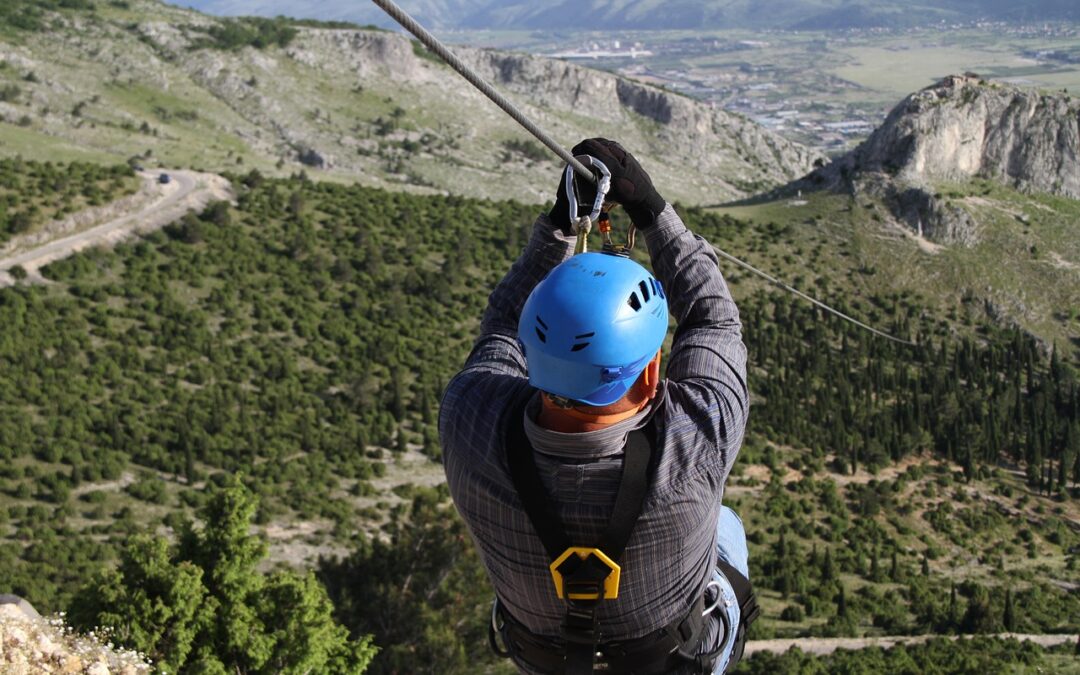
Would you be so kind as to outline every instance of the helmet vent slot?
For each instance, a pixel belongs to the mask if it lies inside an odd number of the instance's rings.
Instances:
[[[648,287],[645,281],[643,279],[638,285],[641,291],[642,296],[645,303],[648,303],[650,299],[650,295]]]
[[[635,311],[640,311],[642,304],[638,297],[637,292],[632,292],[628,299],[628,303],[631,308]]]
[[[548,325],[545,323],[539,315],[537,315],[536,318],[537,323],[544,329],[547,330],[549,329]]]
[[[584,343],[580,343],[576,344],[571,348],[571,352],[577,352],[582,350],[589,346],[590,343],[586,342]]]
[[[595,336],[595,332],[584,333],[586,334],[577,335],[576,334],[575,339],[583,339],[593,337]]]
[[[545,333],[540,330],[541,329],[537,327],[536,329],[536,333],[539,338],[541,342],[546,343],[546,337]]]

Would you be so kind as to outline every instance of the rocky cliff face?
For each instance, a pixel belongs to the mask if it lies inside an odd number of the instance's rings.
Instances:
[[[894,109],[884,124],[852,156],[854,168],[861,171],[887,171],[906,181],[960,181],[975,177],[992,178],[1021,189],[1053,193],[1080,198],[1080,101],[1074,101],[1066,94],[1048,94],[1040,91],[991,85],[974,76],[954,76],[911,96]]]
[[[613,75],[560,61],[525,55],[482,50],[460,49],[457,55],[486,79],[531,105],[568,111],[596,119],[595,134],[619,137],[627,129],[644,122],[652,126],[646,141],[650,150],[672,162],[684,162],[690,170],[713,177],[724,190],[718,196],[750,193],[804,174],[818,157],[807,148],[791,142],[744,118],[695,100]]]
[[[740,116],[733,115],[710,105],[610,74],[559,61],[521,54],[455,47],[456,55],[543,125],[547,125],[568,147],[585,136],[614,136],[648,161],[661,165],[660,175],[686,186],[673,187],[673,194],[692,201],[717,202],[749,194],[790,180],[807,172],[817,156],[809,149],[789,141]],[[486,127],[491,116],[501,114],[452,70],[416,52],[407,38],[388,32],[304,30],[286,52],[292,59],[314,68],[364,80],[382,77],[415,87],[438,90],[445,100],[427,100],[421,105],[467,105],[475,111],[467,118]],[[484,128],[468,130],[466,136],[484,135]]]
[[[886,198],[896,217],[930,238],[945,243],[973,245],[978,238],[977,225],[960,209],[947,206],[936,195],[934,185],[980,178],[994,180],[1023,191],[1047,192],[1080,199],[1080,102],[1063,93],[1049,93],[988,83],[975,75],[953,76],[907,98],[891,112],[884,124],[856,150],[812,175],[811,181],[854,192],[865,190]]]
[[[390,33],[356,30],[330,30],[306,29],[285,51],[289,57],[308,66],[329,72],[360,77],[392,74],[405,80],[414,80],[422,76],[420,61],[406,38]]]

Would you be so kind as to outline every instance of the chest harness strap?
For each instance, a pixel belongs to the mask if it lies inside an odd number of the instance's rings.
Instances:
[[[649,485],[649,467],[653,452],[652,436],[639,430],[629,434],[625,449],[622,476],[609,524],[595,547],[574,546],[550,504],[536,466],[533,451],[521,424],[511,423],[508,430],[507,457],[512,479],[527,514],[552,562],[549,566],[556,595],[565,601],[567,611],[560,631],[565,645],[565,675],[583,675],[592,673],[598,643],[601,637],[597,614],[601,602],[618,598],[621,569],[619,563],[643,507]]]

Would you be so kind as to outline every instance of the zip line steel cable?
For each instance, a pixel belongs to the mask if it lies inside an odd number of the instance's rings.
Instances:
[[[446,47],[392,0],[372,0],[375,4],[381,8],[403,27],[420,40],[427,48],[438,56],[536,138],[572,167],[580,176],[594,183],[596,179],[592,172],[522,113],[519,109],[461,61]]]
[[[569,165],[583,178],[595,184],[596,176],[557,142],[527,117],[514,105],[459,59],[440,41],[416,21],[392,0],[372,0],[372,2],[418,39],[422,44],[451,67],[511,117],[515,121]],[[717,255],[785,290],[840,318],[876,335],[903,345],[916,346],[914,342],[896,337],[866,324],[785,283],[773,276],[710,244]]]

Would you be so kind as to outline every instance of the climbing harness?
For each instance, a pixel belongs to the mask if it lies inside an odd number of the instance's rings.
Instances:
[[[551,561],[549,567],[555,594],[567,603],[567,614],[562,629],[562,637],[566,640],[568,666],[587,662],[586,672],[591,672],[595,641],[598,636],[597,610],[601,601],[617,599],[622,571],[619,563],[642,509],[649,486],[649,467],[653,452],[654,440],[644,432],[633,432],[628,437],[621,480],[610,521],[597,546],[580,546],[571,541],[552,509],[535,464],[533,449],[524,432],[521,416],[514,415],[515,422],[509,426],[506,447],[510,474],[523,506]],[[569,666],[567,672],[579,672]]]
[[[741,660],[747,639],[747,633],[750,626],[760,617],[760,608],[758,604],[749,579],[724,559],[717,559],[717,565],[730,584],[740,608],[740,620],[732,650],[730,655],[726,672],[731,670]]]
[[[436,38],[419,24],[392,0],[371,0],[418,39],[422,44],[439,57],[472,84],[520,125],[569,165],[579,177],[595,183],[596,177],[583,163],[573,156],[528,118],[516,107],[461,61]],[[810,302],[825,311],[883,338],[909,346],[917,346],[914,342],[893,336],[859,321],[804,293],[713,245],[713,249],[717,255],[768,281],[780,288]],[[635,231],[631,224],[628,236],[628,249],[633,247]]]
[[[535,463],[533,449],[523,428],[525,403],[512,406],[504,444],[509,472],[522,505],[548,556],[554,595],[565,602],[566,611],[558,639],[535,635],[509,613],[497,599],[493,602],[488,641],[497,656],[515,657],[541,672],[563,675],[584,675],[598,671],[639,675],[668,672],[679,667],[693,666],[696,673],[709,673],[732,633],[736,636],[728,667],[732,668],[741,655],[748,625],[759,615],[749,580],[721,559],[717,565],[729,581],[742,611],[739,626],[730,626],[725,611],[718,614],[724,630],[717,648],[704,654],[698,654],[705,631],[707,618],[722,602],[719,582],[712,580],[683,617],[641,638],[619,641],[606,639],[597,613],[604,602],[617,599],[624,570],[620,562],[648,494],[656,434],[654,420],[650,419],[644,428],[629,433],[625,447],[622,475],[608,526],[598,540],[590,546],[571,541],[549,501]],[[710,588],[715,595],[706,608]]]

